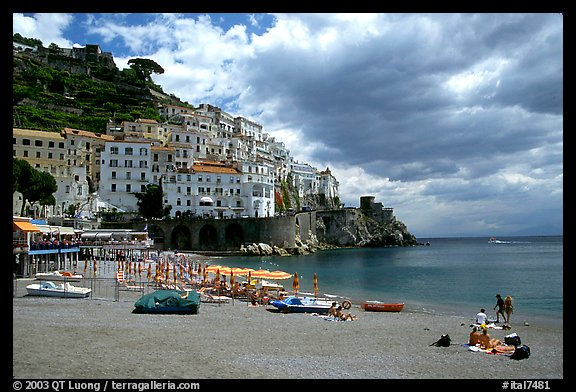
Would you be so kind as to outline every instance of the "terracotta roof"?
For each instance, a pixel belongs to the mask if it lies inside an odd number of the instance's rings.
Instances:
[[[231,174],[242,174],[236,168],[228,166],[222,163],[214,162],[196,162],[192,165],[191,170],[192,172],[203,173],[210,173]]]
[[[94,138],[98,138],[104,140],[113,140],[114,138],[113,136],[104,134],[99,134],[89,131],[72,129],[70,128],[64,128],[62,132],[63,133]]]

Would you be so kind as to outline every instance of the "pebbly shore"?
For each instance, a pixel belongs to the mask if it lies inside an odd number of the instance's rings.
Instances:
[[[13,302],[13,377],[23,379],[295,379],[563,379],[563,326],[558,324],[536,323],[513,325],[511,330],[490,330],[491,335],[502,340],[507,333],[516,332],[531,350],[531,358],[517,361],[505,356],[469,351],[465,345],[470,331],[471,315],[447,315],[422,313],[405,310],[399,313],[383,313],[365,312],[355,304],[350,311],[358,316],[358,321],[334,322],[309,314],[277,314],[271,306],[254,308],[237,299],[225,304],[202,303],[198,315],[145,315],[132,313],[134,302],[142,293],[125,291],[116,301],[113,295],[80,299],[66,299],[25,296],[25,285],[30,280],[21,280]],[[448,347],[430,346],[443,334],[449,334],[453,343]]]

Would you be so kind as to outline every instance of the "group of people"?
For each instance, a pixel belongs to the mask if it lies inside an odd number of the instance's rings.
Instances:
[[[357,316],[353,315],[350,313],[344,314],[343,312],[343,308],[342,306],[337,304],[337,302],[333,302],[330,307],[328,313],[331,316],[338,320],[346,321],[349,320],[353,321],[357,320]]]
[[[510,318],[513,311],[513,300],[511,296],[506,296],[504,300],[499,293],[496,296],[496,303],[493,309],[496,311],[496,319],[495,323],[500,323],[500,316],[502,316],[504,322],[504,326],[510,327]],[[483,307],[476,316],[476,324],[487,324],[488,318],[486,314],[486,311]]]
[[[488,332],[488,318],[483,307],[476,315],[476,323],[469,337],[469,345],[474,346],[479,344],[481,348],[490,349],[503,345],[503,342],[496,338],[491,338]],[[497,293],[496,298],[496,303],[493,309],[496,313],[496,319],[495,323],[500,323],[500,316],[502,316],[504,322],[503,327],[505,329],[510,329],[510,317],[513,312],[513,301],[511,296],[507,296],[503,299],[501,295]]]

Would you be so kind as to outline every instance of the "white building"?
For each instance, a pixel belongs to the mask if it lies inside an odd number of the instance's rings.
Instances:
[[[107,142],[101,157],[101,175],[99,193],[100,199],[125,211],[138,211],[137,199],[134,193],[146,192],[146,186],[152,182],[151,167],[151,149],[152,145],[150,141],[137,141],[133,140],[129,141],[116,140]]]
[[[270,167],[253,163],[239,163],[233,166],[215,162],[195,162],[189,169],[179,169],[174,173],[163,175],[162,186],[164,197],[164,205],[172,205],[171,216],[178,216],[186,213],[196,217],[225,218],[237,218],[245,216],[258,217],[274,216],[273,181],[273,171]]]

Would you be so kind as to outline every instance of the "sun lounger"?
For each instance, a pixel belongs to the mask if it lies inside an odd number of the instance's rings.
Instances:
[[[200,292],[201,300],[201,302],[210,303],[228,303],[230,298],[225,296],[221,296],[213,295],[209,293],[205,292]]]

